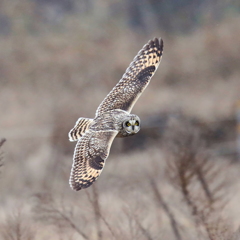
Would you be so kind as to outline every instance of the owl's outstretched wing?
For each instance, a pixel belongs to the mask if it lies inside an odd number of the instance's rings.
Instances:
[[[156,71],[160,63],[163,51],[163,43],[162,39],[156,39],[151,40],[141,49],[128,68],[122,78],[118,83],[106,97],[99,106],[96,112],[96,116],[100,115],[104,112],[115,109],[121,109],[130,112],[133,106],[142,93],[145,89],[149,83],[152,77]]]
[[[72,167],[69,181],[71,188],[77,191],[81,189],[89,187],[100,175],[105,164],[105,162],[109,154],[111,145],[114,139],[118,132],[119,131],[95,131],[89,130],[83,135],[77,143],[75,148]]]

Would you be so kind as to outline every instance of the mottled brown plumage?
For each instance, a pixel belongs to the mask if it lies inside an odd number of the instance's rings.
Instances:
[[[163,50],[163,41],[156,38],[151,40],[141,49],[128,68],[122,78],[107,96],[99,106],[94,119],[83,118],[79,118],[74,127],[69,133],[69,141],[79,141],[76,145],[73,160],[73,164],[69,181],[70,185],[74,190],[78,190],[89,187],[99,176],[104,166],[110,150],[111,145],[115,137],[124,137],[136,134],[140,129],[140,120],[138,116],[129,113],[137,100],[149,83],[152,77],[156,71],[160,63]]]
[[[74,154],[74,161],[70,177],[70,184],[74,190],[78,190],[89,187],[98,177],[103,169],[104,165],[109,153],[111,144],[118,132],[116,131],[105,131],[97,132],[90,129],[85,135],[81,137],[76,146]]]

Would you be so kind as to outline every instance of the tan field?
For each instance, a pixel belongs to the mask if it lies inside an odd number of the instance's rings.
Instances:
[[[124,240],[161,240],[165,239],[190,240],[235,240],[240,239],[240,197],[239,158],[237,146],[237,114],[240,110],[240,15],[228,16],[217,22],[207,22],[187,33],[171,33],[156,27],[146,34],[135,31],[117,17],[113,21],[109,21],[101,14],[87,17],[75,14],[68,14],[55,25],[44,22],[34,11],[34,2],[24,1],[20,3],[12,0],[10,5],[6,0],[1,4],[0,17],[3,12],[11,19],[11,32],[0,36],[0,137],[7,140],[0,147],[0,240],[37,240],[74,239],[105,240],[109,239]],[[134,57],[144,44],[154,37],[162,37],[164,44],[163,58],[158,70],[148,87],[137,102],[132,111],[140,117],[142,122],[142,130],[135,136],[124,139],[115,139],[108,159],[100,178],[88,189],[76,192],[71,189],[68,183],[75,143],[68,142],[68,133],[79,117],[94,117],[98,105],[119,80]]]

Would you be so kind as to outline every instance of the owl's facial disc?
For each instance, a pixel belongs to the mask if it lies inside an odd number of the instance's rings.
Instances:
[[[136,134],[140,129],[140,119],[137,117],[132,118],[134,117],[131,118],[123,123],[123,126],[125,130],[128,134]]]

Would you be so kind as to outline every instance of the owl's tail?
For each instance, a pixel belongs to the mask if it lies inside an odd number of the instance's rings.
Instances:
[[[84,118],[79,118],[76,123],[73,129],[71,129],[68,135],[69,137],[69,141],[78,141],[89,128],[93,120],[94,119]]]

